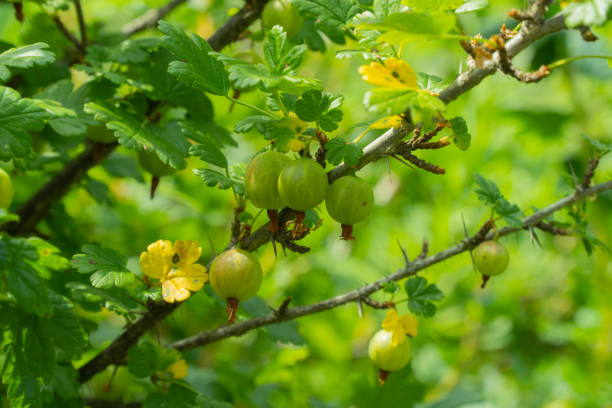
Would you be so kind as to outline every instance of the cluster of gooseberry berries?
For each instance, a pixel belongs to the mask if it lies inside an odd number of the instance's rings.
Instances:
[[[305,157],[292,161],[284,154],[276,151],[268,150],[255,156],[248,165],[245,176],[245,187],[246,195],[257,208],[266,209],[270,220],[270,232],[275,235],[278,231],[278,209],[288,207],[295,211],[295,223],[293,229],[294,238],[302,228],[306,212],[326,200],[326,207],[331,217],[342,224],[342,239],[353,240],[353,225],[364,220],[370,214],[373,203],[373,193],[371,187],[363,180],[353,175],[341,177],[329,186],[327,175],[322,167],[316,161]]]

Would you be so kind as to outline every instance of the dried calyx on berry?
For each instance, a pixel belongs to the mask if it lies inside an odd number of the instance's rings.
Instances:
[[[151,187],[150,192],[150,197],[153,198],[161,177],[174,174],[176,170],[161,160],[160,159],[155,152],[144,150],[138,152],[139,163],[141,167],[152,175]]]
[[[328,180],[324,169],[316,162],[311,159],[303,158],[291,162],[285,166],[280,175],[278,181],[278,190],[281,197],[288,207],[292,208],[296,213],[296,218],[293,230],[294,238],[302,226],[306,210],[313,208],[322,202],[325,198],[328,185]]]
[[[483,281],[481,287],[483,289],[491,276],[496,276],[502,274],[506,269],[509,263],[509,254],[505,247],[496,241],[492,240],[487,240],[478,245],[473,252],[474,265],[483,276]]]
[[[354,240],[352,233],[353,229],[353,225],[362,221],[370,214],[373,204],[374,198],[372,189],[367,182],[355,176],[346,176],[338,179],[328,187],[326,199],[326,207],[328,212],[333,219],[341,223],[342,229],[342,233],[341,238],[345,240]]]

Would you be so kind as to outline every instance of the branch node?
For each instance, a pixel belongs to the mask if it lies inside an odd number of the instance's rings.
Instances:
[[[395,307],[395,303],[393,301],[389,301],[379,302],[372,299],[368,296],[364,296],[358,299],[367,305],[375,309],[386,309],[393,308]]]

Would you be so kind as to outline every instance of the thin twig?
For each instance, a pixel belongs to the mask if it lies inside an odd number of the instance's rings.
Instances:
[[[184,4],[188,0],[173,0],[167,4],[156,9],[152,9],[135,19],[129,22],[122,27],[121,32],[126,36],[131,36],[139,32],[156,26],[158,22],[180,5]]]
[[[80,0],[74,0],[75,7],[77,14],[79,26],[79,28],[81,36],[81,42],[80,42],[83,48],[84,49],[85,49],[88,43],[87,36],[87,31],[84,16],[81,5]]]
[[[85,48],[81,42],[70,32],[61,20],[58,15],[52,15],[52,19],[61,33],[71,42],[73,43],[76,48],[81,54],[85,54]]]

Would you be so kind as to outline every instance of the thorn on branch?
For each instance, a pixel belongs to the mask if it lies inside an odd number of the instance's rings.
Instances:
[[[398,240],[397,243],[401,251],[404,258],[404,259],[406,266],[410,264],[411,262],[408,256],[406,251],[402,246]]]
[[[371,307],[377,309],[386,309],[393,308],[395,307],[395,303],[393,301],[389,301],[379,302],[372,299],[368,296],[364,296],[360,298],[359,298],[362,302]]]
[[[427,256],[429,246],[426,238],[425,237],[423,241],[421,253],[417,256],[416,260],[421,260],[426,258]]]
[[[292,298],[293,297],[289,296],[282,302],[278,309],[274,310],[275,315],[280,316],[282,316],[286,314],[287,310],[289,305],[292,300]]]

